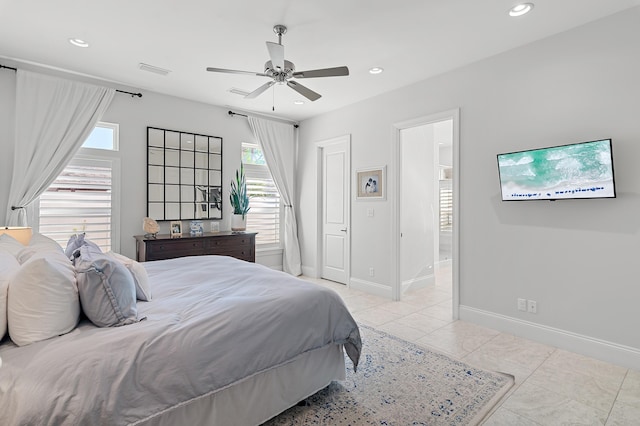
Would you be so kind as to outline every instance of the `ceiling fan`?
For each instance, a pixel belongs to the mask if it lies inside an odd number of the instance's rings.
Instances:
[[[295,71],[295,65],[291,62],[284,59],[284,47],[281,42],[282,40],[282,35],[286,33],[287,29],[285,25],[275,25],[273,30],[278,36],[278,43],[266,42],[270,58],[265,64],[265,68],[264,73],[208,67],[207,71],[224,73],[252,75],[271,78],[272,80],[264,84],[244,97],[248,99],[254,99],[276,83],[285,84],[297,92],[311,101],[315,101],[321,97],[321,95],[291,79],[313,78],[339,76],[349,76],[349,68],[345,66],[304,71]]]

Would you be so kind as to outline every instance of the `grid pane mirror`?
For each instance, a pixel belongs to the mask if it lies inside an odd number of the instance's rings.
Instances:
[[[148,127],[147,136],[147,216],[157,220],[222,219],[222,138],[213,136]]]

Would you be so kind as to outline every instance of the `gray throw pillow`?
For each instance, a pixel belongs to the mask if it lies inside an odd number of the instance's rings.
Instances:
[[[136,287],[132,276],[125,266],[116,260],[95,250],[90,246],[84,245],[79,248],[79,255],[73,259],[77,274],[78,290],[82,309],[85,314],[96,326],[104,327],[128,325],[139,321],[136,302]]]
[[[75,234],[70,237],[68,241],[67,245],[65,249],[65,256],[70,260],[74,251],[82,246],[84,242],[85,234],[84,233],[80,234]]]

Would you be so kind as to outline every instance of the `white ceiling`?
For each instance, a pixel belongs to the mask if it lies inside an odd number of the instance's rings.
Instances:
[[[510,18],[506,12],[517,0],[207,0],[121,0],[99,1],[77,0],[0,0],[0,64],[12,65],[11,59],[38,64],[96,77],[134,88],[154,91],[212,104],[302,120],[427,78],[640,4],[640,0],[534,0],[535,8],[526,16]],[[250,92],[269,80],[263,77],[206,72],[206,66],[263,72],[268,56],[265,41],[278,42],[272,29],[275,24],[285,24],[289,30],[283,38],[286,59],[294,63],[298,71],[347,65],[351,76],[297,80],[323,96],[317,101],[294,106],[294,100],[304,99],[289,87],[277,85],[252,101],[230,92],[234,88]],[[167,77],[139,70],[140,62],[171,70]],[[80,49],[67,43],[72,36],[90,42],[90,48]],[[384,67],[385,73],[371,76],[367,70],[374,66]]]

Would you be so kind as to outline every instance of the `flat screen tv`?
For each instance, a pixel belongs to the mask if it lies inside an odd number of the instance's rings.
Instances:
[[[501,154],[497,155],[502,201],[523,200],[548,200],[598,198],[616,198],[615,192],[612,147],[611,139],[600,140]]]

